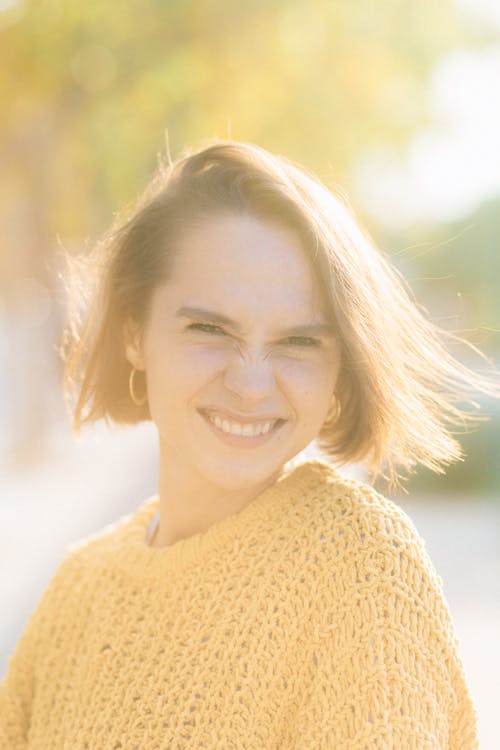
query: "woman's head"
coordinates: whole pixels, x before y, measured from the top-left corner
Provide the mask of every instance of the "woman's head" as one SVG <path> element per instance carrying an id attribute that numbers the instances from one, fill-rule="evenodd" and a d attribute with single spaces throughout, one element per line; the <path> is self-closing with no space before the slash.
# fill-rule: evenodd
<path id="1" fill-rule="evenodd" d="M 175 239 L 176 255 L 167 280 L 154 288 L 146 320 L 141 324 L 131 319 L 124 324 L 125 353 L 130 365 L 144 373 L 149 412 L 159 432 L 161 459 L 167 469 L 174 466 L 222 488 L 261 485 L 316 437 L 326 418 L 333 396 L 340 363 L 337 339 L 314 275 L 297 234 L 279 224 L 236 213 L 215 214 L 185 230 Z M 245 434 L 257 428 L 266 433 L 259 436 Z"/>
<path id="2" fill-rule="evenodd" d="M 321 359 L 321 398 L 304 391 L 303 406 L 311 411 L 310 396 L 318 406 L 310 425 L 321 449 L 339 464 L 366 460 L 376 473 L 385 462 L 393 484 L 397 477 L 393 467 L 398 463 L 410 470 L 418 461 L 437 471 L 440 463 L 461 458 L 460 446 L 441 423 L 444 417 L 455 424 L 478 419 L 455 407 L 459 385 L 492 393 L 496 386 L 455 361 L 440 342 L 441 337 L 457 338 L 433 325 L 420 310 L 396 269 L 363 233 L 344 203 L 318 180 L 286 158 L 275 156 L 253 144 L 218 140 L 199 150 L 188 150 L 175 161 L 161 167 L 139 201 L 117 221 L 89 259 L 99 273 L 81 334 L 76 324 L 68 329 L 65 352 L 67 384 L 76 389 L 75 427 L 103 417 L 122 424 L 155 418 L 152 398 L 140 407 L 129 398 L 129 377 L 132 365 L 140 369 L 135 380 L 138 390 L 151 388 L 153 375 L 139 355 L 158 299 L 173 313 L 173 299 L 180 288 L 193 297 L 188 306 L 210 306 L 246 328 L 246 336 L 236 337 L 212 371 L 215 390 L 203 392 L 218 403 L 205 405 L 232 407 L 237 414 L 258 413 L 281 408 L 290 415 L 295 407 L 271 388 L 260 400 L 237 385 L 240 367 L 270 367 L 266 375 L 280 379 L 278 363 L 287 371 L 269 338 L 275 330 L 314 314 L 335 333 L 329 359 Z M 291 300 L 297 292 L 303 301 L 294 316 Z M 156 354 L 156 339 L 150 335 L 149 362 Z M 205 273 L 222 297 L 202 284 Z M 262 279 L 252 304 L 247 291 Z M 307 362 L 315 356 L 309 351 L 302 362 L 305 373 Z M 241 296 L 230 288 L 232 279 Z"/>

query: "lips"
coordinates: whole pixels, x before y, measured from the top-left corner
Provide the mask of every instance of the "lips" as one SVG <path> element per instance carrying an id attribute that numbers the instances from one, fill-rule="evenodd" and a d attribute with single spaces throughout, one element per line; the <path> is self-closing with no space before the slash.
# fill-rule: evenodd
<path id="1" fill-rule="evenodd" d="M 200 409 L 198 410 L 202 415 L 213 416 L 219 416 L 221 419 L 225 419 L 229 421 L 244 424 L 256 424 L 268 422 L 283 422 L 284 420 L 274 415 L 267 415 L 247 417 L 243 417 L 221 409 Z"/>
<path id="2" fill-rule="evenodd" d="M 264 445 L 269 441 L 275 439 L 275 436 L 281 432 L 284 427 L 286 420 L 280 419 L 275 420 L 273 425 L 267 432 L 254 435 L 237 434 L 230 431 L 227 432 L 216 424 L 212 414 L 219 414 L 218 423 L 226 423 L 230 421 L 225 418 L 221 420 L 219 415 L 226 412 L 219 412 L 215 410 L 203 410 L 197 409 L 198 412 L 213 434 L 226 445 L 239 449 L 252 449 Z"/>

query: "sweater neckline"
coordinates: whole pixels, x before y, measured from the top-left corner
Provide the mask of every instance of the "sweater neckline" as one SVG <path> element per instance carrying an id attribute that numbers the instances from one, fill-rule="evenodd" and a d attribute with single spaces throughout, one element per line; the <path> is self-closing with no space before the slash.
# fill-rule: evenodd
<path id="1" fill-rule="evenodd" d="M 330 464 L 318 459 L 308 459 L 285 470 L 274 483 L 265 489 L 241 510 L 226 516 L 210 525 L 207 529 L 163 547 L 153 547 L 148 542 L 148 530 L 152 521 L 159 512 L 159 494 L 149 497 L 132 515 L 127 517 L 117 531 L 113 553 L 114 560 L 122 568 L 133 574 L 156 576 L 171 572 L 177 572 L 191 565 L 198 564 L 208 556 L 217 553 L 231 540 L 244 539 L 253 532 L 257 537 L 262 535 L 262 521 L 272 521 L 283 510 L 297 501 L 324 477 L 324 471 L 337 473 Z"/>

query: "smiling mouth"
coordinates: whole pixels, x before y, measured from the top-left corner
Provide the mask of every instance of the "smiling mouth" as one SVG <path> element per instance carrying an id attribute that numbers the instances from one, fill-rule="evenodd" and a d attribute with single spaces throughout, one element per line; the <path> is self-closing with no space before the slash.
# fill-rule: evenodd
<path id="1" fill-rule="evenodd" d="M 280 418 L 272 420 L 263 421 L 265 420 L 243 423 L 237 422 L 203 410 L 198 410 L 200 414 L 210 426 L 223 436 L 244 442 L 264 440 L 282 426 L 287 421 Z"/>

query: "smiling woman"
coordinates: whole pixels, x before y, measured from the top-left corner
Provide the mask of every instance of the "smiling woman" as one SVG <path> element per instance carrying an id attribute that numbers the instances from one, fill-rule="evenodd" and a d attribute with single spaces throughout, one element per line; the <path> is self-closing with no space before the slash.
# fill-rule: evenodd
<path id="1" fill-rule="evenodd" d="M 477 716 L 459 654 L 457 638 L 440 579 L 410 518 L 368 483 L 345 478 L 335 467 L 366 460 L 374 480 L 382 473 L 396 487 L 403 468 L 411 472 L 419 463 L 437 471 L 463 455 L 448 426 L 481 420 L 455 404 L 477 391 L 500 397 L 499 373 L 473 373 L 448 353 L 446 339 L 458 339 L 428 321 L 392 264 L 361 230 L 348 209 L 322 183 L 290 161 L 251 144 L 218 140 L 160 167 L 139 202 L 118 218 L 83 266 L 94 273 L 89 293 L 77 272 L 75 289 L 87 299 L 86 318 L 71 318 L 61 350 L 75 430 L 102 417 L 117 423 L 154 422 L 159 440 L 159 492 L 102 531 L 72 544 L 23 632 L 0 690 L 0 745 L 15 748 L 88 747 L 277 748 L 477 748 Z M 325 459 L 296 461 L 300 452 L 316 439 Z"/>

